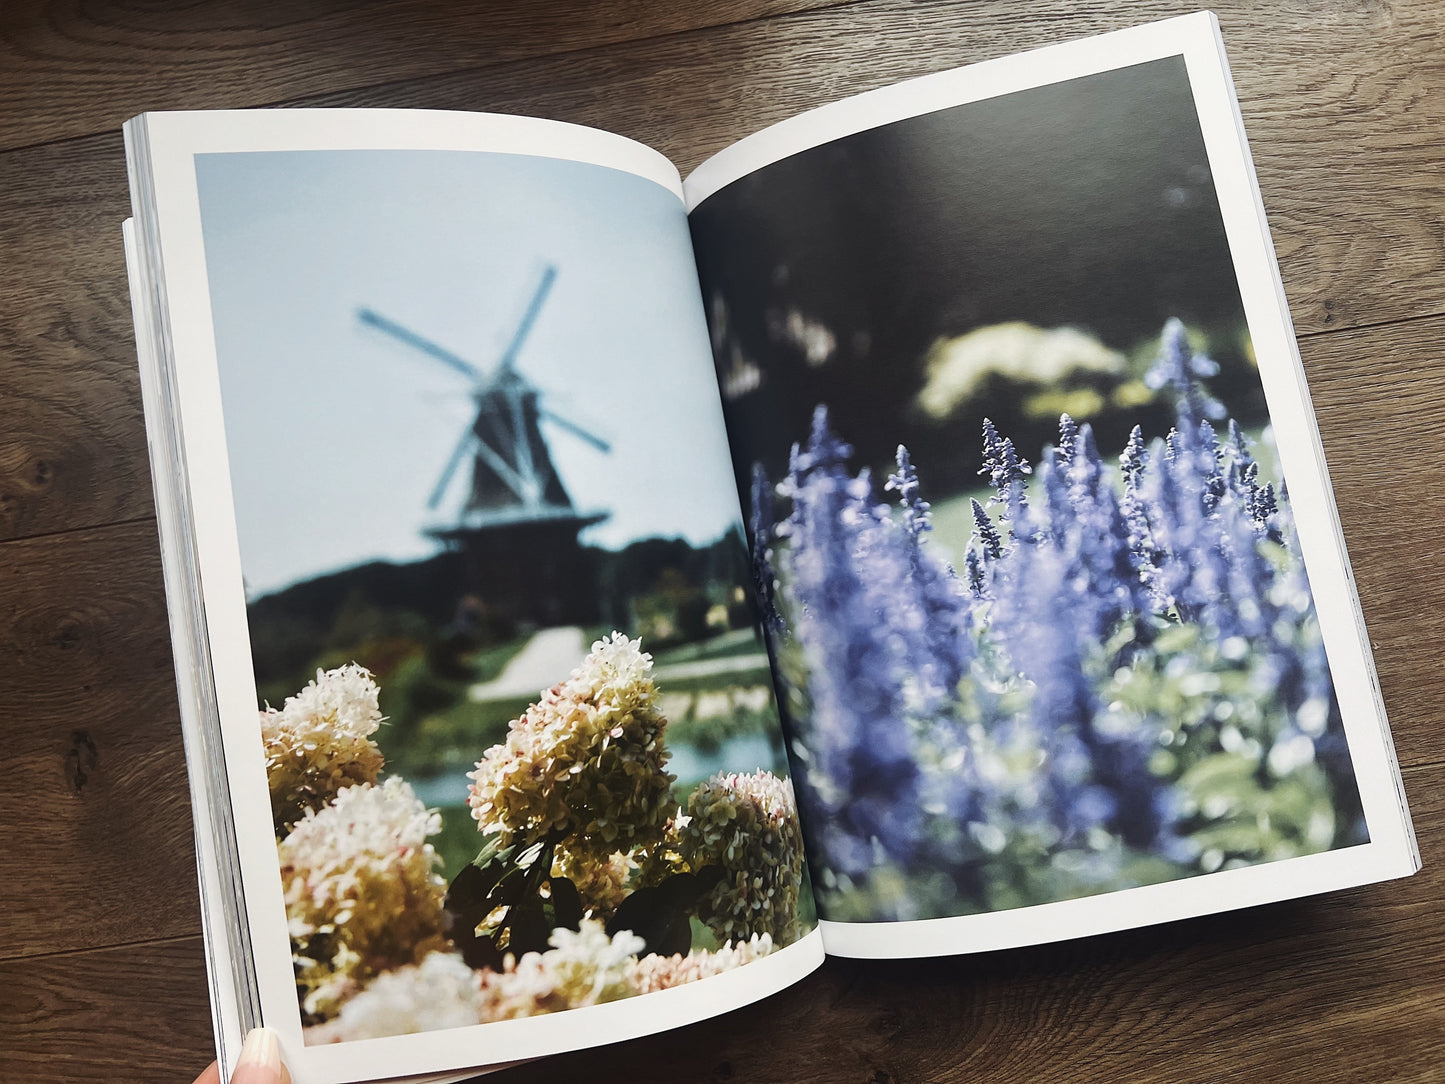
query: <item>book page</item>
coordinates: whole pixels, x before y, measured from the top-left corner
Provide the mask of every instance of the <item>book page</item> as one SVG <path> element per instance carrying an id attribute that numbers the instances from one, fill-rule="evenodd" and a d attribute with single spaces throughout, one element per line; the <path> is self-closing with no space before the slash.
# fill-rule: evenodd
<path id="1" fill-rule="evenodd" d="M 826 947 L 845 956 L 924 955 L 999 948 L 1146 924 L 1406 874 L 1419 865 L 1308 398 L 1215 24 L 1206 13 L 917 80 L 788 120 L 721 153 L 684 182 L 734 457 L 746 494 Z"/>
<path id="2" fill-rule="evenodd" d="M 502 1063 L 633 1037 L 710 1016 L 775 992 L 822 960 L 765 647 L 749 599 L 749 566 L 677 176 L 659 155 L 615 136 L 525 118 L 299 111 L 145 117 L 185 476 L 261 1021 L 278 1030 L 296 1084 L 409 1076 Z"/>

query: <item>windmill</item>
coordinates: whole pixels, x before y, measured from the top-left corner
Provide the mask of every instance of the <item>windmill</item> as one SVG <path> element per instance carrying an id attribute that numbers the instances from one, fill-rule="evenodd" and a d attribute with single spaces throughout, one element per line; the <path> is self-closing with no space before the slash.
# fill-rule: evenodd
<path id="1" fill-rule="evenodd" d="M 544 393 L 517 368 L 518 358 L 556 279 L 556 268 L 548 264 L 520 322 L 495 365 L 487 372 L 455 353 L 366 307 L 358 311 L 359 320 L 467 378 L 475 411 L 426 499 L 429 512 L 439 510 L 460 467 L 471 458 L 471 481 L 455 521 L 427 528 L 425 532 L 466 555 L 468 590 L 513 619 L 548 624 L 595 621 L 599 606 L 594 559 L 578 540 L 579 531 L 608 518 L 605 511 L 580 511 L 573 503 L 556 468 L 543 429 L 544 424 L 581 441 L 604 455 L 612 450 L 606 441 L 546 406 Z"/>

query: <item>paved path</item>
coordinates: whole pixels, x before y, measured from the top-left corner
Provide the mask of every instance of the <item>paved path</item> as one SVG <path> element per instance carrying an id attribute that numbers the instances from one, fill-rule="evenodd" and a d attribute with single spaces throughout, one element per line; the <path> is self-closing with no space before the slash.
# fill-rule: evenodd
<path id="1" fill-rule="evenodd" d="M 654 670 L 654 677 L 660 681 L 669 679 L 676 680 L 767 669 L 769 665 L 768 655 L 760 652 L 750 654 L 670 664 L 659 666 Z"/>
<path id="2" fill-rule="evenodd" d="M 510 660 L 498 677 L 491 681 L 473 685 L 467 694 L 472 701 L 483 701 L 521 697 L 536 698 L 540 692 L 567 678 L 587 655 L 588 645 L 582 629 L 574 625 L 541 630 L 535 633 L 519 653 Z"/>
<path id="3" fill-rule="evenodd" d="M 472 685 L 467 693 L 472 701 L 485 701 L 523 697 L 537 697 L 539 693 L 567 677 L 585 658 L 589 646 L 581 628 L 574 626 L 538 630 L 495 680 Z M 660 680 L 693 678 L 766 669 L 769 663 L 765 653 L 751 653 L 744 655 L 687 661 L 657 666 L 653 676 Z"/>

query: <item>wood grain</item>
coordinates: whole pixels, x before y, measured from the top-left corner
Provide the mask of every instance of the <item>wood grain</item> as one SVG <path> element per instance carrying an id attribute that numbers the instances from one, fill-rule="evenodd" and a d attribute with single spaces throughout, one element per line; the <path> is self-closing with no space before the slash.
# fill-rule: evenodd
<path id="1" fill-rule="evenodd" d="M 1409 2 L 1387 9 L 1368 2 L 1282 10 L 1258 25 L 1243 7 L 1220 12 L 1298 331 L 1304 334 L 1445 313 L 1445 139 L 1420 136 L 1445 131 L 1445 52 L 1428 48 L 1429 4 Z M 988 7 L 880 1 L 720 27 L 307 99 L 314 104 L 481 108 L 540 115 L 608 128 L 659 146 L 684 168 L 757 127 L 838 97 L 929 71 L 1173 12 L 1176 5 L 1134 5 L 1103 15 L 1057 6 L 1024 20 Z M 0 276 L 0 540 L 149 515 L 150 500 L 127 299 L 115 227 L 128 208 L 120 139 L 110 134 L 0 154 L 0 255 L 25 274 Z M 127 115 L 145 104 L 133 95 L 122 108 Z"/>
<path id="2" fill-rule="evenodd" d="M 0 264 L 19 272 L 0 275 L 0 540 L 81 528 L 153 514 L 130 309 L 118 224 L 130 213 L 120 133 L 100 137 L 0 155 Z"/>
<path id="3" fill-rule="evenodd" d="M 1445 312 L 1445 126 L 1445 53 L 1436 44 L 1438 12 L 1429 0 L 1383 5 L 1372 0 L 1345 1 L 1276 8 L 1265 21 L 1249 3 L 1216 4 L 1297 329 L 1305 333 Z M 567 57 L 316 97 L 307 104 L 368 106 L 381 104 L 530 113 L 607 128 L 657 146 L 686 173 L 709 154 L 764 126 L 834 100 L 911 77 L 1193 10 L 1195 4 L 1150 2 L 1097 8 L 1053 0 L 1021 12 L 1014 6 L 880 0 L 744 25 L 721 27 Z"/>
<path id="4" fill-rule="evenodd" d="M 419 3 L 408 0 L 235 0 L 200 4 L 146 3 L 141 0 L 68 1 L 6 0 L 0 15 L 0 150 L 117 129 L 131 115 L 145 110 L 247 107 L 328 91 L 364 86 L 634 40 L 654 38 L 703 26 L 752 21 L 841 0 L 708 0 L 702 4 L 654 3 L 649 0 L 552 0 L 548 4 L 500 3 L 477 0 Z"/>
<path id="5" fill-rule="evenodd" d="M 827 1084 L 990 1081 L 999 1084 L 1064 1084 L 1089 1079 L 1144 1081 L 1436 1081 L 1445 1041 L 1445 931 L 1421 921 L 1445 888 L 1436 846 L 1427 849 L 1425 872 L 1408 880 L 1126 933 L 1008 952 L 917 961 L 830 961 L 808 981 L 741 1012 L 647 1040 L 556 1058 L 489 1077 L 501 1084 L 554 1084 L 579 1078 L 632 1080 L 638 1084 L 729 1079 L 770 1084 L 804 1080 Z M 1437 791 L 1442 772 L 1434 768 L 1407 777 L 1421 838 L 1437 842 L 1445 825 L 1445 803 Z"/>
<path id="6" fill-rule="evenodd" d="M 686 169 L 734 139 L 805 108 L 906 77 L 1188 10 L 1193 5 L 1150 0 L 1095 6 L 894 0 L 557 1 L 549 5 L 310 0 L 170 4 L 149 0 L 9 0 L 0 6 L 0 541 L 0 769 L 0 856 L 0 1081 L 188 1080 L 211 1055 L 188 811 L 118 227 L 128 205 L 118 122 L 145 108 L 280 104 L 385 105 L 513 111 L 593 124 L 653 143 Z M 1445 736 L 1438 725 L 1445 629 L 1445 487 L 1437 476 L 1445 455 L 1445 51 L 1438 42 L 1445 0 L 1297 0 L 1260 6 L 1233 0 L 1218 8 L 1308 373 L 1427 868 L 1413 879 L 1152 929 L 986 956 L 883 963 L 834 960 L 799 986 L 739 1013 L 655 1037 L 545 1061 L 482 1079 L 537 1084 L 566 1080 L 960 1084 L 964 1081 L 1435 1081 L 1445 1063 L 1445 936 L 1437 917 L 1445 879 Z"/>
<path id="7" fill-rule="evenodd" d="M 0 958 L 196 933 L 199 927 L 190 816 L 155 525 L 144 522 L 5 544 L 0 550 L 0 641 L 6 709 L 0 716 L 0 741 L 6 785 L 0 788 L 0 848 L 8 873 L 0 879 Z"/>
<path id="8" fill-rule="evenodd" d="M 1428 661 L 1445 643 L 1445 554 L 1445 492 L 1437 471 L 1445 458 L 1445 372 L 1438 363 L 1445 319 L 1434 318 L 1309 338 L 1300 344 L 1337 502 L 1401 763 L 1417 766 L 1445 764 L 1445 736 L 1432 724 L 1445 700 L 1445 674 Z"/>
<path id="9" fill-rule="evenodd" d="M 1434 1082 L 1445 1050 L 1445 929 L 1426 920 L 1445 887 L 1439 843 L 1445 831 L 1442 771 L 1436 768 L 1406 773 L 1418 829 L 1428 846 L 1425 872 L 1407 880 L 1119 934 L 1014 951 L 925 960 L 859 961 L 832 959 L 805 981 L 764 1001 L 726 1016 L 642 1039 L 553 1058 L 476 1079 L 506 1084 L 563 1084 L 582 1079 L 650 1084 L 745 1080 L 751 1084 L 966 1084 L 1063 1084 L 1098 1079 L 1202 1084 L 1226 1080 Z M 199 938 L 126 949 L 109 949 L 0 964 L 0 1080 L 186 1080 L 210 1058 Z"/>
<path id="10" fill-rule="evenodd" d="M 121 947 L 0 964 L 0 1081 L 97 1081 L 154 1084 L 158 1082 L 188 1082 L 214 1057 L 202 944 L 199 936 L 165 942 L 153 942 L 140 949 Z"/>

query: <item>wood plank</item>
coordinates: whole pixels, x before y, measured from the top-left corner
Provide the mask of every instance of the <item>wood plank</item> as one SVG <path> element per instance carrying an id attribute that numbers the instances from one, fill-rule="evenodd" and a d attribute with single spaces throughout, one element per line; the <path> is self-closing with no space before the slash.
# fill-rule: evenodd
<path id="1" fill-rule="evenodd" d="M 479 1079 L 502 1084 L 560 1084 L 581 1079 L 646 1084 L 730 1080 L 762 1084 L 899 1084 L 903 1082 L 1033 1084 L 1126 1080 L 1171 1082 L 1369 1080 L 1432 1082 L 1445 1053 L 1445 930 L 1434 920 L 1445 874 L 1437 860 L 1408 880 L 1124 933 L 999 953 L 907 961 L 832 961 L 787 991 L 735 1013 L 651 1037 L 556 1057 Z M 35 1081 L 189 1079 L 211 1055 L 199 938 L 0 964 L 0 1078 Z M 1445 836 L 1445 779 L 1439 766 L 1409 774 L 1418 827 L 1431 859 Z"/>
<path id="2" fill-rule="evenodd" d="M 134 342 L 119 225 L 129 212 L 123 150 L 118 132 L 98 138 L 0 155 L 0 251 L 11 274 L 0 276 L 0 540 L 151 516 L 152 504 Z"/>
<path id="3" fill-rule="evenodd" d="M 1445 203 L 1445 54 L 1427 51 L 1419 33 L 1430 10 L 1417 0 L 1386 11 L 1369 4 L 1331 6 L 1327 16 L 1290 9 L 1256 21 L 1240 6 L 1222 13 L 1298 330 L 1314 332 L 1445 311 L 1445 247 L 1439 240 L 1438 208 Z M 119 137 L 113 134 L 0 155 L 0 252 L 25 274 L 0 277 L 0 540 L 148 516 L 150 497 L 118 228 L 128 206 Z M 1168 6 L 1136 5 L 1106 15 L 1052 11 L 1030 20 L 973 8 L 874 0 L 851 6 L 535 60 L 313 100 L 325 104 L 493 108 L 593 124 L 654 143 L 686 167 L 758 126 L 849 93 L 1013 49 L 1166 14 Z"/>
<path id="4" fill-rule="evenodd" d="M 0 150 L 117 129 L 130 116 L 145 110 L 247 107 L 316 94 L 671 34 L 704 26 L 747 22 L 812 7 L 836 5 L 842 0 L 713 0 L 696 4 L 660 4 L 647 0 L 617 0 L 603 5 L 586 0 L 552 0 L 547 4 L 501 4 L 478 0 L 419 5 L 408 0 L 269 0 L 192 5 L 139 5 L 121 0 L 60 4 L 47 0 L 6 0 L 0 14 Z"/>
<path id="5" fill-rule="evenodd" d="M 189 1082 L 214 1055 L 202 943 L 199 936 L 169 942 L 107 949 L 0 964 L 0 1081 Z"/>
<path id="6" fill-rule="evenodd" d="M 1337 502 L 1401 763 L 1416 765 L 1445 763 L 1445 738 L 1436 722 L 1445 693 L 1445 678 L 1435 660 L 1445 639 L 1445 544 L 1440 527 L 1445 521 L 1445 490 L 1439 481 L 1439 464 L 1445 461 L 1445 420 L 1439 406 L 1445 399 L 1445 372 L 1438 363 L 1440 342 L 1445 338 L 1445 319 L 1430 319 L 1309 338 L 1300 344 Z"/>
<path id="7" fill-rule="evenodd" d="M 499 1084 L 554 1084 L 577 1079 L 634 1081 L 639 1084 L 692 1080 L 899 1084 L 909 1081 L 1034 1084 L 1121 1080 L 1170 1082 L 1367 1080 L 1434 1081 L 1445 1046 L 1445 934 L 1431 917 L 1445 884 L 1445 873 L 1427 863 L 1426 871 L 1409 880 L 1142 930 L 1008 952 L 914 961 L 830 961 L 804 983 L 738 1013 L 653 1038 L 565 1056 L 488 1077 Z M 1445 806 L 1438 793 L 1439 769 L 1410 776 L 1422 838 L 1435 850 L 1445 828 Z"/>
<path id="8" fill-rule="evenodd" d="M 8 783 L 0 789 L 0 848 L 8 871 L 0 880 L 0 958 L 196 933 L 199 928 L 191 822 L 154 523 L 141 523 L 0 545 L 0 673 L 4 674 L 6 709 L 0 716 L 0 741 Z"/>
<path id="9" fill-rule="evenodd" d="M 1441 245 L 1438 209 L 1445 200 L 1445 54 L 1437 48 L 1437 14 L 1427 0 L 1382 6 L 1369 0 L 1348 0 L 1262 12 L 1238 0 L 1213 6 L 1220 18 L 1296 325 L 1302 334 L 1445 311 L 1445 246 Z M 1148 1 L 1097 8 L 1055 0 L 1019 12 L 1015 6 L 874 0 L 840 9 L 801 13 L 763 23 L 716 28 L 652 42 L 577 54 L 562 61 L 520 64 L 320 97 L 307 104 L 388 105 L 530 113 L 608 128 L 658 147 L 686 172 L 708 155 L 764 126 L 840 98 L 915 76 L 1194 10 L 1193 3 Z"/>

